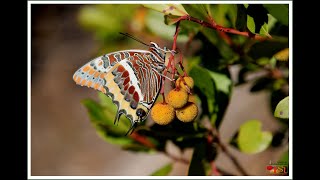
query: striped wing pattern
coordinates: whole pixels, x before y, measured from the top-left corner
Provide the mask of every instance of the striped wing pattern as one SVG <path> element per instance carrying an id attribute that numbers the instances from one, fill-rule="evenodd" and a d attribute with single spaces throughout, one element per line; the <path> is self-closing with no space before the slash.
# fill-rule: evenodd
<path id="1" fill-rule="evenodd" d="M 131 121 L 132 127 L 137 123 L 145 120 L 159 93 L 161 85 L 161 72 L 163 64 L 155 60 L 156 56 L 153 56 L 151 51 L 139 50 L 127 50 L 125 51 L 120 51 L 111 53 L 95 58 L 83 66 L 74 73 L 73 80 L 79 85 L 88 87 L 102 92 L 112 98 L 113 103 L 117 105 L 118 111 L 115 118 L 115 122 L 119 120 L 122 113 Z"/>

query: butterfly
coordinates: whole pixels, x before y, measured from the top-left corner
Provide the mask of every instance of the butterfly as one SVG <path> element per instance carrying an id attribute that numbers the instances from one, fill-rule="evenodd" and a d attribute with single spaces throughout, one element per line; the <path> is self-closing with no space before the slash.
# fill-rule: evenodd
<path id="1" fill-rule="evenodd" d="M 160 92 L 162 82 L 163 72 L 166 67 L 166 58 L 168 52 L 175 53 L 174 51 L 168 50 L 165 46 L 162 50 L 156 43 L 152 42 L 147 44 L 130 36 L 128 36 L 148 46 L 148 50 L 125 50 L 113 52 L 97 57 L 85 64 L 74 73 L 73 79 L 77 85 L 84 86 L 100 91 L 110 97 L 118 109 L 115 117 L 114 124 L 118 122 L 121 115 L 123 114 L 131 121 L 131 126 L 126 135 L 131 131 L 131 134 L 135 127 L 141 122 L 145 121 Z"/>

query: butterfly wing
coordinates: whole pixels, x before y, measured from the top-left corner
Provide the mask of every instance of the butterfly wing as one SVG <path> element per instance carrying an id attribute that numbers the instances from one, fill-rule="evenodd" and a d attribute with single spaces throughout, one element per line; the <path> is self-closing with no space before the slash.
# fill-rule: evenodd
<path id="1" fill-rule="evenodd" d="M 141 116 L 136 112 L 143 112 L 148 113 L 151 107 L 150 105 L 151 101 L 145 99 L 145 95 L 149 95 L 146 91 L 147 86 L 142 84 L 147 83 L 148 79 L 141 80 L 142 75 L 139 72 L 139 67 L 132 65 L 139 63 L 137 59 L 150 53 L 149 51 L 137 50 L 129 50 L 125 51 L 120 51 L 103 55 L 92 60 L 76 71 L 73 76 L 74 81 L 79 85 L 95 89 L 102 92 L 112 98 L 113 103 L 117 105 L 118 109 L 116 116 L 115 121 L 119 120 L 120 115 L 124 113 L 129 120 L 130 118 L 131 124 L 141 120 Z M 143 91 L 140 87 L 144 87 Z"/>
<path id="2" fill-rule="evenodd" d="M 162 72 L 157 69 L 158 66 L 163 64 L 156 63 L 150 59 L 150 54 L 146 54 L 143 56 L 139 55 L 141 54 L 136 54 L 138 55 L 132 57 L 129 61 L 138 82 L 139 87 L 141 92 L 142 98 L 140 102 L 142 104 L 150 110 L 152 107 L 159 93 L 161 86 L 162 79 L 161 74 Z"/>
<path id="3" fill-rule="evenodd" d="M 145 120 L 159 93 L 161 85 L 161 76 L 159 72 L 152 67 L 157 67 L 157 63 L 156 63 L 150 59 L 151 56 L 149 51 L 144 51 L 142 52 L 137 52 L 128 58 L 120 62 L 113 68 L 111 73 L 106 76 L 107 81 L 111 83 L 108 85 L 109 91 L 113 93 L 113 98 L 118 105 L 119 109 L 118 115 L 125 114 L 131 121 L 133 125 L 136 122 L 140 122 Z M 116 117 L 116 119 L 120 117 Z"/>

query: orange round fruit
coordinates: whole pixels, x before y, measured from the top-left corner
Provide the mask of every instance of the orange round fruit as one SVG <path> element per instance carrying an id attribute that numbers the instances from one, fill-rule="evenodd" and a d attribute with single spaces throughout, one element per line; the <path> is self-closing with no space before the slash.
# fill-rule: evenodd
<path id="1" fill-rule="evenodd" d="M 183 122 L 190 122 L 192 121 L 197 117 L 198 113 L 198 108 L 195 103 L 191 102 L 188 102 L 185 106 L 179 109 L 176 109 L 176 115 L 179 120 Z"/>
<path id="2" fill-rule="evenodd" d="M 176 81 L 176 87 L 180 88 L 185 91 L 187 92 L 191 92 L 190 91 L 194 86 L 194 82 L 192 78 L 193 77 L 187 76 L 183 76 L 185 77 L 179 77 Z"/>
<path id="3" fill-rule="evenodd" d="M 168 104 L 169 104 L 174 108 L 180 108 L 182 107 L 187 103 L 188 99 L 188 93 L 185 91 L 180 89 L 180 90 L 173 89 L 168 93 L 167 98 L 166 100 Z"/>
<path id="4" fill-rule="evenodd" d="M 175 112 L 174 108 L 170 105 L 165 103 L 157 103 L 152 107 L 151 112 L 151 117 L 154 121 L 156 123 L 160 125 L 166 125 L 170 123 L 175 117 Z"/>

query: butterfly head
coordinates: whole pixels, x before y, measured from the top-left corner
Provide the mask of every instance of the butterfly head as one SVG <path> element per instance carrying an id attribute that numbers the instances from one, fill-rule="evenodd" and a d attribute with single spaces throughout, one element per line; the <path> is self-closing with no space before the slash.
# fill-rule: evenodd
<path id="1" fill-rule="evenodd" d="M 136 119 L 132 120 L 129 118 L 131 121 L 131 126 L 129 130 L 127 131 L 126 135 L 130 133 L 131 134 L 138 125 L 140 123 L 144 121 L 145 119 L 146 121 L 146 119 L 149 111 L 150 110 L 145 107 L 141 105 L 140 107 L 136 109 L 136 112 L 134 116 L 134 118 Z"/>
<path id="2" fill-rule="evenodd" d="M 176 52 L 172 50 L 170 50 L 165 47 L 163 49 L 159 47 L 157 43 L 151 42 L 150 43 L 150 51 L 156 54 L 163 60 L 165 60 L 167 52 L 168 53 L 175 54 Z"/>

